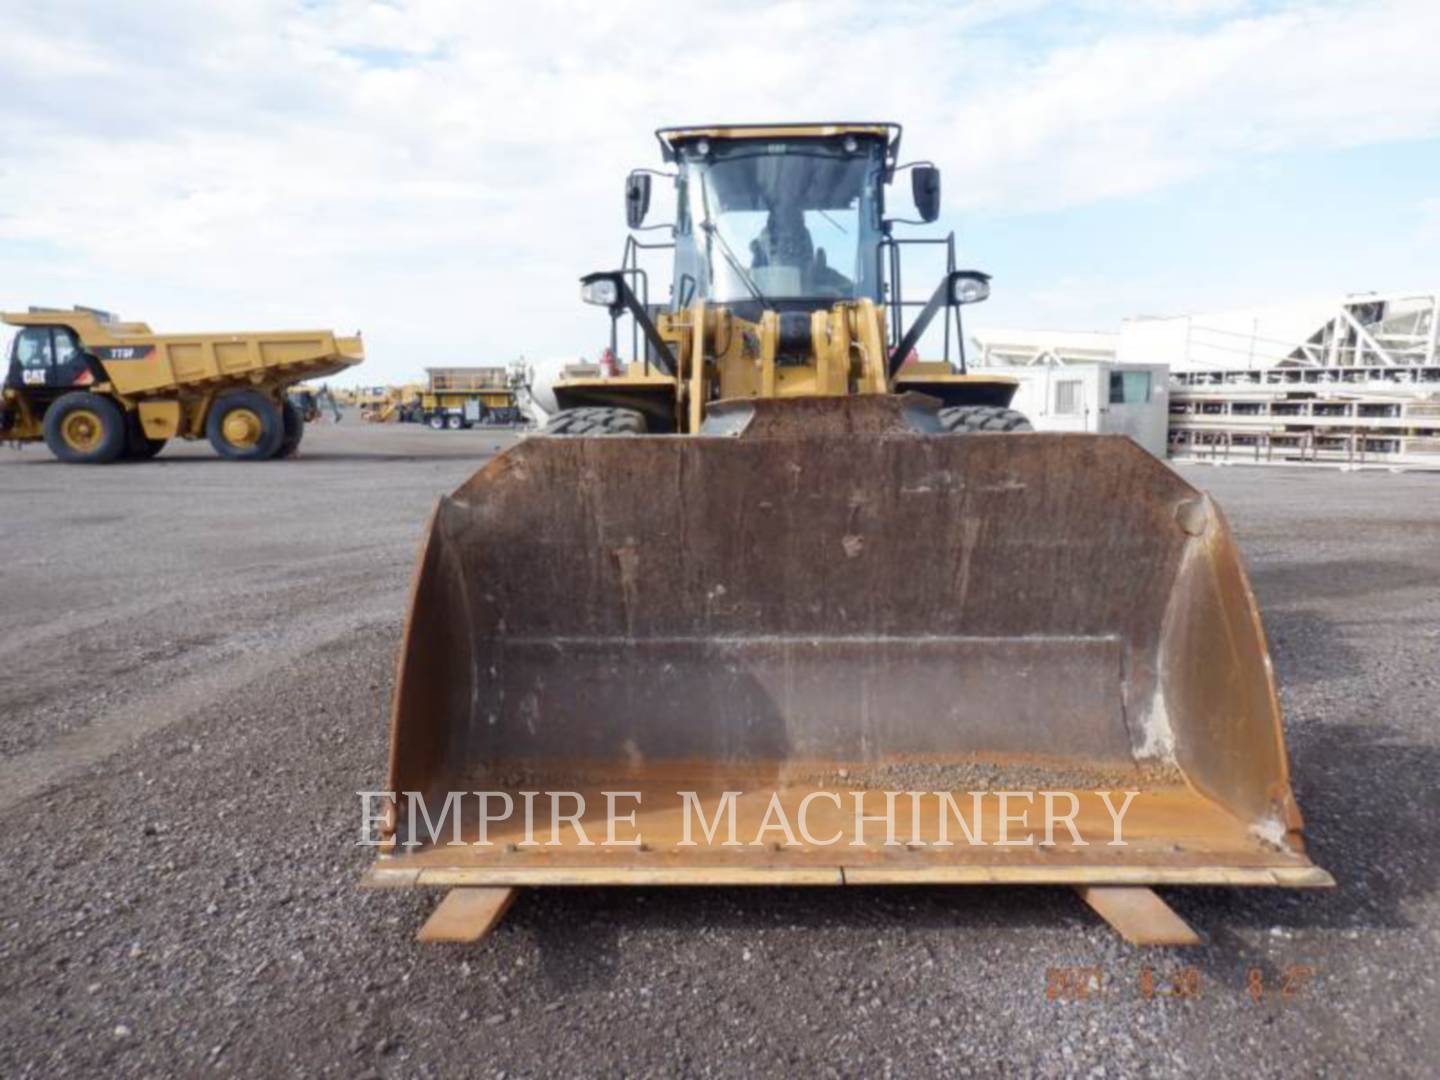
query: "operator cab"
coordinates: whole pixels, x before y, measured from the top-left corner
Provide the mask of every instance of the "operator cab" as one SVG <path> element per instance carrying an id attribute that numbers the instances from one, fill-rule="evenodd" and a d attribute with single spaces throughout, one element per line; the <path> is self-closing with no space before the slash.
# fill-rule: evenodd
<path id="1" fill-rule="evenodd" d="M 75 333 L 67 327 L 59 325 L 33 325 L 20 328 L 12 341 L 5 386 L 28 392 L 34 400 L 47 400 L 75 386 L 86 385 L 96 380 L 96 371 L 89 356 L 84 352 Z"/>
<path id="2" fill-rule="evenodd" d="M 889 136 L 883 129 L 829 134 L 762 133 L 746 137 L 675 134 L 669 146 L 678 169 L 673 309 L 683 309 L 698 299 L 730 305 L 743 317 L 756 315 L 761 307 L 805 311 L 863 297 L 881 302 L 879 251 Z"/>
<path id="3" fill-rule="evenodd" d="M 666 129 L 658 133 L 666 161 L 677 166 L 674 277 L 670 308 L 681 311 L 698 299 L 728 305 L 743 317 L 755 318 L 761 308 L 806 311 L 864 297 L 882 302 L 882 277 L 879 252 L 883 234 L 883 187 L 894 171 L 899 132 L 893 125 L 844 125 Z"/>
<path id="4" fill-rule="evenodd" d="M 895 236 L 892 226 L 933 224 L 940 214 L 940 172 L 931 161 L 899 163 L 900 125 L 881 122 L 709 126 L 659 129 L 656 133 L 665 161 L 675 172 L 634 169 L 625 181 L 626 220 L 631 232 L 668 231 L 669 242 L 647 242 L 631 234 L 618 270 L 593 272 L 581 278 L 581 299 L 610 310 L 610 352 L 618 355 L 620 319 L 630 316 L 637 359 L 644 338 L 644 375 L 652 365 L 665 377 L 676 374 L 674 359 L 658 328 L 660 314 L 686 312 L 699 302 L 723 308 L 746 323 L 759 322 L 766 311 L 779 315 L 779 359 L 809 362 L 812 312 L 869 301 L 883 316 L 888 378 L 915 357 L 918 344 L 938 314 L 943 312 L 943 358 L 930 363 L 959 375 L 965 372 L 960 307 L 988 297 L 989 275 L 956 268 L 954 232 L 942 238 Z M 901 249 L 913 245 L 938 245 L 946 258 L 946 272 L 928 301 L 906 296 L 901 288 Z M 648 269 L 640 265 L 641 251 L 674 250 L 669 300 L 652 302 Z M 652 183 L 656 175 L 672 181 L 677 193 L 675 221 L 646 226 Z M 901 171 L 909 172 L 916 218 L 886 218 L 885 191 Z M 951 339 L 957 343 L 958 365 L 951 364 Z"/>

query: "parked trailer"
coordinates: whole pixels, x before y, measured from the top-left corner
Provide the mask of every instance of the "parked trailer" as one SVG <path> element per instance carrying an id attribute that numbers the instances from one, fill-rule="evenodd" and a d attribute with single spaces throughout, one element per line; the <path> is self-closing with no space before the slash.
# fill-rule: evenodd
<path id="1" fill-rule="evenodd" d="M 70 310 L 34 308 L 24 313 L 1 313 L 4 322 L 20 328 L 14 340 L 0 404 L 0 438 L 20 442 L 44 440 L 54 455 L 65 462 L 97 463 L 154 457 L 170 438 L 207 439 L 222 457 L 240 461 L 292 456 L 303 436 L 305 422 L 285 391 L 304 380 L 331 376 L 363 361 L 361 337 L 342 338 L 327 330 L 158 335 L 144 322 L 128 322 L 103 311 L 78 307 Z"/>
<path id="2" fill-rule="evenodd" d="M 419 408 L 411 413 L 412 417 L 438 430 L 449 429 L 456 430 L 477 425 L 506 425 L 517 424 L 523 421 L 509 371 L 504 367 L 454 367 L 450 368 L 428 368 L 429 385 L 419 400 Z"/>

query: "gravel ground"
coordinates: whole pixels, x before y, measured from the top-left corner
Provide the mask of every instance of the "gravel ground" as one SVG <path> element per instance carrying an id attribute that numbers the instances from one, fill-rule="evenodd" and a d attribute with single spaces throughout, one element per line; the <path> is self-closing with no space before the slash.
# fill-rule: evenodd
<path id="1" fill-rule="evenodd" d="M 1130 948 L 1064 889 L 554 890 L 525 892 L 496 933 L 477 946 L 419 947 L 412 938 L 436 897 L 356 888 L 371 852 L 358 846 L 358 789 L 383 786 L 386 708 L 408 579 L 429 506 L 511 436 L 366 426 L 314 427 L 298 460 L 252 467 L 215 462 L 204 447 L 170 447 L 155 464 L 89 469 L 54 465 L 42 449 L 0 450 L 0 617 L 0 802 L 7 820 L 0 902 L 0 1075 L 240 1075 L 883 1074 L 1431 1075 L 1440 1054 L 1438 1011 L 1440 694 L 1440 476 L 1190 467 L 1185 475 L 1215 493 L 1238 532 L 1264 609 L 1285 702 L 1296 785 L 1315 859 L 1341 882 L 1333 893 L 1171 889 L 1166 898 L 1210 939 L 1193 951 Z M 1049 1000 L 1048 972 L 1073 965 L 1101 969 L 1102 991 L 1082 1000 Z M 1146 997 L 1139 988 L 1148 967 L 1162 989 L 1186 967 L 1198 970 L 1199 997 Z M 1252 999 L 1252 970 L 1268 992 Z"/>

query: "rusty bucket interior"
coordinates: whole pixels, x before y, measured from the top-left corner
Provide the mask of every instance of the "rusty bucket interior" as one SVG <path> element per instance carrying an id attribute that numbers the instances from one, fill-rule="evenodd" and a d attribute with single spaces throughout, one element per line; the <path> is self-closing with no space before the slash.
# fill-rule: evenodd
<path id="1" fill-rule="evenodd" d="M 1000 881 L 1273 884 L 1328 884 L 1303 851 L 1264 632 L 1226 520 L 1206 496 L 1126 437 L 1076 434 L 936 435 L 917 431 L 900 402 L 867 412 L 840 405 L 826 423 L 762 401 L 716 436 L 529 439 L 495 458 L 437 507 L 419 562 L 400 659 L 391 730 L 390 790 L 421 793 L 431 809 L 452 792 L 575 792 L 586 798 L 579 820 L 524 844 L 519 816 L 496 823 L 462 811 L 458 845 L 412 831 L 403 794 L 387 827 L 388 860 L 431 883 Z M 1000 843 L 1001 814 L 976 812 L 974 841 L 939 844 L 946 799 L 964 809 L 1003 790 L 1013 815 L 1042 808 L 1056 791 L 1074 793 L 1078 833 L 1058 828 L 1052 843 Z M 607 846 L 606 791 L 630 793 L 618 805 L 633 845 Z M 691 826 L 718 816 L 733 791 L 736 832 L 708 837 Z M 855 836 L 855 811 L 878 816 L 898 797 L 899 835 L 871 822 Z M 1135 790 L 1119 845 L 1105 800 Z M 774 828 L 776 800 L 791 826 L 808 810 L 804 836 Z"/>

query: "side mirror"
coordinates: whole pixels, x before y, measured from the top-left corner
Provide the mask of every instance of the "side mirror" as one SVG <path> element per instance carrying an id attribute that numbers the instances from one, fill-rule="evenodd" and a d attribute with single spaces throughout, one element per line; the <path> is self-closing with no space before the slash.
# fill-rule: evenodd
<path id="1" fill-rule="evenodd" d="M 935 221 L 939 215 L 941 188 L 940 172 L 937 167 L 930 165 L 918 165 L 912 168 L 912 187 L 913 199 L 920 217 L 926 224 Z"/>
<path id="2" fill-rule="evenodd" d="M 651 177 L 648 173 L 634 172 L 627 177 L 625 195 L 627 224 L 630 229 L 640 229 L 647 214 L 651 195 Z"/>

